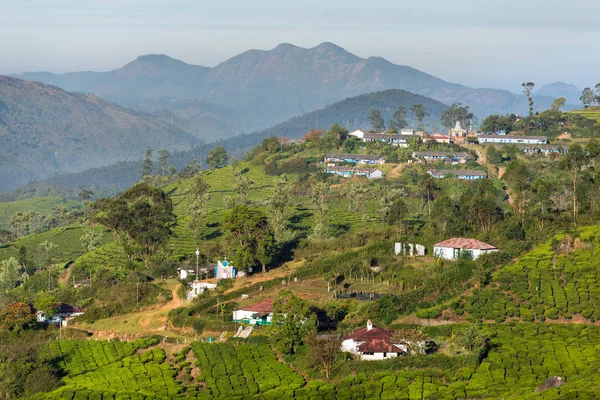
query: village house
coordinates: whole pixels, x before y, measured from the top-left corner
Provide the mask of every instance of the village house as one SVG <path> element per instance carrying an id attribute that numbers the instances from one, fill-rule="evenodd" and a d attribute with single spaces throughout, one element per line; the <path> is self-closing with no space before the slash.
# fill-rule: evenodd
<path id="1" fill-rule="evenodd" d="M 409 143 L 411 139 L 416 138 L 416 136 L 412 135 L 397 134 L 385 133 L 365 133 L 363 137 L 363 142 L 377 142 L 386 143 L 390 144 L 394 146 L 404 147 L 408 147 Z"/>
<path id="2" fill-rule="evenodd" d="M 367 322 L 367 327 L 356 330 L 342 338 L 341 350 L 358 356 L 362 360 L 383 360 L 397 357 L 408 352 L 407 346 L 400 343 L 393 343 L 392 338 L 393 332 L 382 328 L 374 327 L 370 319 Z"/>
<path id="3" fill-rule="evenodd" d="M 414 151 L 412 157 L 418 160 L 422 160 L 426 162 L 435 162 L 439 161 L 448 162 L 453 164 L 466 163 L 469 158 L 468 154 L 464 152 L 452 152 L 430 151 Z"/>
<path id="4" fill-rule="evenodd" d="M 410 136 L 416 135 L 416 133 L 414 129 L 410 128 L 403 128 L 402 130 L 401 128 L 399 133 L 402 135 L 412 135 Z"/>
<path id="5" fill-rule="evenodd" d="M 376 155 L 347 154 L 326 154 L 324 159 L 324 163 L 347 162 L 347 163 L 364 164 L 370 165 L 381 164 L 385 164 L 385 160 L 382 156 Z"/>
<path id="6" fill-rule="evenodd" d="M 205 290 L 214 290 L 217 288 L 217 284 L 196 280 L 188 284 L 191 286 L 191 290 L 187 294 L 187 301 L 191 301 L 198 296 L 203 294 Z"/>
<path id="7" fill-rule="evenodd" d="M 465 180 L 474 180 L 487 178 L 487 173 L 483 171 L 475 170 L 429 170 L 428 172 L 431 176 L 439 179 L 443 178 L 447 176 L 453 176 L 458 179 Z"/>
<path id="8" fill-rule="evenodd" d="M 544 144 L 516 144 L 517 148 L 527 154 L 542 154 L 546 155 L 555 154 L 564 154 L 568 153 L 569 146 L 556 145 Z M 505 143 L 483 143 L 482 146 L 486 148 L 490 146 L 502 146 L 507 144 Z"/>
<path id="9" fill-rule="evenodd" d="M 440 143 L 449 144 L 454 143 L 454 140 L 450 137 L 449 136 L 438 133 L 430 135 L 428 135 L 423 137 L 423 141 L 428 142 Z"/>
<path id="10" fill-rule="evenodd" d="M 359 129 L 354 131 L 348 134 L 349 136 L 353 136 L 358 138 L 362 140 L 363 140 L 365 133 L 365 132 Z"/>
<path id="11" fill-rule="evenodd" d="M 363 168 L 345 167 L 331 166 L 327 166 L 325 172 L 331 174 L 336 174 L 345 177 L 364 176 L 370 179 L 378 179 L 383 177 L 383 172 L 378 169 Z"/>
<path id="12" fill-rule="evenodd" d="M 467 251 L 474 260 L 481 256 L 481 255 L 499 251 L 495 246 L 480 241 L 476 239 L 468 238 L 452 238 L 433 245 L 434 256 L 449 260 L 453 260 L 458 258 Z"/>
<path id="13" fill-rule="evenodd" d="M 549 139 L 545 136 L 529 136 L 507 135 L 489 135 L 485 134 L 483 135 L 479 135 L 478 139 L 479 143 L 488 143 L 511 144 L 547 144 Z"/>
<path id="14" fill-rule="evenodd" d="M 425 247 L 420 244 L 409 243 L 395 242 L 394 251 L 396 255 L 403 254 L 411 256 L 424 256 L 426 251 Z"/>
<path id="15" fill-rule="evenodd" d="M 273 316 L 273 299 L 266 299 L 260 302 L 234 311 L 233 314 L 233 321 L 253 325 L 271 325 Z"/>
<path id="16" fill-rule="evenodd" d="M 63 303 L 60 303 L 57 307 L 55 312 L 53 316 L 47 317 L 43 311 L 37 311 L 36 318 L 38 322 L 44 322 L 53 325 L 66 327 L 68 325 L 68 321 L 78 316 L 83 314 L 85 310 L 79 307 L 74 306 Z"/>

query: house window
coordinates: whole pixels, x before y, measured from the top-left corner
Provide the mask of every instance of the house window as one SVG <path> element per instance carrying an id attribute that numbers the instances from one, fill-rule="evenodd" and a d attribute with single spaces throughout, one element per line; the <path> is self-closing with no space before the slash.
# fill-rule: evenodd
<path id="1" fill-rule="evenodd" d="M 387 353 L 385 351 L 383 354 L 384 359 L 385 358 L 387 357 Z"/>

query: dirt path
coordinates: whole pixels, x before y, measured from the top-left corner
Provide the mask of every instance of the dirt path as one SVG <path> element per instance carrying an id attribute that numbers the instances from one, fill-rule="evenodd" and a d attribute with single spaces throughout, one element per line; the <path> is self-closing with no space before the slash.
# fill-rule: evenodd
<path id="1" fill-rule="evenodd" d="M 399 177 L 401 174 L 403 169 L 406 165 L 405 163 L 397 165 L 394 169 L 393 169 L 389 172 L 387 176 L 392 178 L 395 177 Z"/>

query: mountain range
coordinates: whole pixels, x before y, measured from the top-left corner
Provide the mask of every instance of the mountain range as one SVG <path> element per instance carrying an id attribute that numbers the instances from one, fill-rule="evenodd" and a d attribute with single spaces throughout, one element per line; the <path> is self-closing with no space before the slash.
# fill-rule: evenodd
<path id="1" fill-rule="evenodd" d="M 429 97 L 446 104 L 457 102 L 470 106 L 473 112 L 480 117 L 493 113 L 526 113 L 528 108 L 525 97 L 505 90 L 491 89 L 477 89 L 449 82 L 405 65 L 397 65 L 379 57 L 361 58 L 334 44 L 326 42 L 309 49 L 283 43 L 268 51 L 250 50 L 229 59 L 212 68 L 188 64 L 164 55 L 148 55 L 142 56 L 120 68 L 109 72 L 77 72 L 57 75 L 46 72 L 24 73 L 18 76 L 23 79 L 35 80 L 61 87 L 65 90 L 92 93 L 129 108 L 161 115 L 166 111 L 185 120 L 187 125 L 197 136 L 207 140 L 215 140 L 264 129 L 352 96 L 389 89 L 402 89 Z M 535 99 L 535 110 L 547 108 L 554 99 L 551 94 L 542 92 Z"/>
<path id="2" fill-rule="evenodd" d="M 2 147 L 0 158 L 0 190 L 12 189 L 33 179 L 42 179 L 58 173 L 77 171 L 125 160 L 138 160 L 143 156 L 147 145 L 156 149 L 183 150 L 200 141 L 181 127 L 151 115 L 128 110 L 94 95 L 68 92 L 56 87 L 37 82 L 0 76 L 0 140 Z"/>
<path id="3" fill-rule="evenodd" d="M 581 89 L 574 85 L 562 82 L 554 82 L 543 86 L 539 89 L 534 92 L 534 96 L 545 96 L 555 98 L 564 97 L 568 103 L 575 104 L 580 104 L 580 98 L 582 91 Z"/>

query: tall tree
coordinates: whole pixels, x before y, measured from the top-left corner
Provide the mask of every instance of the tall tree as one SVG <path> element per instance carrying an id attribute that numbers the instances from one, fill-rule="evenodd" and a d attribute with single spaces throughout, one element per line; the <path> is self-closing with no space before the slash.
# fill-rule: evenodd
<path id="1" fill-rule="evenodd" d="M 551 106 L 551 110 L 554 111 L 560 111 L 561 108 L 565 106 L 566 102 L 566 99 L 563 97 L 559 97 L 552 102 Z"/>
<path id="2" fill-rule="evenodd" d="M 470 106 L 464 106 L 460 103 L 454 102 L 448 109 L 442 112 L 441 117 L 441 122 L 447 129 L 451 129 L 458 120 L 463 128 L 467 126 L 468 121 L 473 118 L 473 114 L 469 110 Z"/>
<path id="3" fill-rule="evenodd" d="M 571 175 L 573 194 L 572 192 L 573 202 L 573 218 L 576 218 L 578 214 L 577 200 L 577 186 L 579 173 L 583 166 L 589 162 L 588 155 L 584 148 L 583 148 L 577 143 L 569 147 L 569 152 L 561 159 L 561 166 L 569 171 Z"/>
<path id="4" fill-rule="evenodd" d="M 398 130 L 399 129 L 407 128 L 408 124 L 406 120 L 407 114 L 405 107 L 401 106 L 400 105 L 394 113 L 393 116 L 396 122 Z"/>
<path id="5" fill-rule="evenodd" d="M 93 251 L 97 248 L 100 243 L 101 235 L 97 230 L 90 226 L 85 225 L 83 229 L 83 232 L 80 238 L 80 240 L 84 249 L 84 252 L 88 252 Z"/>
<path id="6" fill-rule="evenodd" d="M 289 206 L 290 206 L 292 186 L 286 174 L 282 174 L 275 182 L 272 194 L 267 202 L 267 207 L 269 211 L 269 220 L 273 230 L 275 238 L 279 243 L 283 243 L 291 239 L 293 235 L 287 228 L 292 213 Z"/>
<path id="7" fill-rule="evenodd" d="M 410 109 L 415 115 L 415 117 L 419 122 L 419 129 L 424 132 L 424 120 L 429 114 L 423 105 L 419 103 L 416 104 L 413 104 Z"/>
<path id="8" fill-rule="evenodd" d="M 519 214 L 521 214 L 521 224 L 525 225 L 525 218 L 527 195 L 531 181 L 532 175 L 526 163 L 519 160 L 513 160 L 508 165 L 505 173 L 502 177 L 510 184 L 516 198 L 513 203 Z"/>
<path id="9" fill-rule="evenodd" d="M 93 207 L 98 211 L 92 220 L 112 230 L 130 260 L 135 256 L 142 258 L 147 263 L 150 257 L 164 247 L 171 232 L 171 227 L 175 219 L 171 198 L 166 195 L 161 189 L 152 187 L 145 184 L 137 184 L 114 199 L 99 199 Z"/>
<path id="10" fill-rule="evenodd" d="M 313 208 L 314 221 L 313 224 L 313 230 L 311 236 L 316 239 L 323 239 L 327 238 L 327 222 L 326 220 L 328 208 L 325 197 L 328 191 L 328 186 L 323 182 L 318 182 L 312 186 L 311 201 Z"/>
<path id="11" fill-rule="evenodd" d="M 200 231 L 204 226 L 204 222 L 208 212 L 208 208 L 211 198 L 209 191 L 210 186 L 201 174 L 197 174 L 192 178 L 192 182 L 187 192 L 188 207 L 188 211 L 190 215 L 190 219 L 188 223 L 188 226 L 194 233 L 195 240 L 198 241 Z"/>
<path id="12" fill-rule="evenodd" d="M 290 290 L 282 290 L 276 299 L 273 304 L 273 323 L 270 328 L 270 338 L 272 343 L 277 350 L 285 354 L 294 354 L 299 346 L 309 337 L 316 333 L 316 317 L 309 304 L 306 300 L 294 295 Z"/>
<path id="13" fill-rule="evenodd" d="M 206 162 L 209 166 L 209 167 L 213 169 L 221 167 L 227 164 L 228 158 L 227 152 L 223 146 L 218 146 L 212 149 L 207 157 Z"/>
<path id="14" fill-rule="evenodd" d="M 271 261 L 277 250 L 273 233 L 266 217 L 262 211 L 245 206 L 239 205 L 225 213 L 223 224 L 225 232 L 225 238 L 232 256 L 231 258 L 235 266 L 242 271 L 248 271 L 258 265 L 262 266 L 262 271 L 266 273 L 266 267 Z"/>
<path id="15" fill-rule="evenodd" d="M 167 164 L 169 157 L 170 159 L 171 154 L 168 150 L 162 149 L 160 150 L 159 151 L 159 156 L 158 158 L 159 164 L 161 171 L 161 175 L 164 177 L 167 170 Z"/>
<path id="16" fill-rule="evenodd" d="M 19 264 L 17 260 L 13 257 L 6 260 L 0 261 L 0 293 L 14 288 L 18 280 L 19 276 Z"/>
<path id="17" fill-rule="evenodd" d="M 598 104 L 598 100 L 593 90 L 588 87 L 586 87 L 582 92 L 580 99 L 584 107 L 592 106 L 596 106 Z"/>
<path id="18" fill-rule="evenodd" d="M 311 335 L 306 341 L 310 350 L 309 357 L 311 363 L 315 369 L 322 372 L 328 380 L 334 370 L 337 364 L 343 360 L 343 355 L 341 351 L 341 340 L 335 337 L 320 337 L 317 335 Z"/>
<path id="19" fill-rule="evenodd" d="M 381 132 L 385 130 L 385 124 L 383 119 L 379 110 L 375 109 L 373 109 L 370 113 L 369 118 L 372 126 L 372 130 L 377 132 Z"/>
<path id="20" fill-rule="evenodd" d="M 87 186 L 82 186 L 79 188 L 78 195 L 83 201 L 89 201 L 94 194 L 94 192 L 86 187 Z"/>
<path id="21" fill-rule="evenodd" d="M 152 158 L 153 152 L 151 148 L 147 146 L 147 148 L 144 160 L 142 166 L 142 177 L 147 176 L 151 176 L 154 168 Z"/>
<path id="22" fill-rule="evenodd" d="M 527 83 L 522 83 L 523 91 L 523 92 L 526 97 L 528 101 L 529 109 L 529 116 L 533 118 L 533 100 L 531 94 L 535 86 L 536 85 L 532 82 L 525 82 Z"/>

